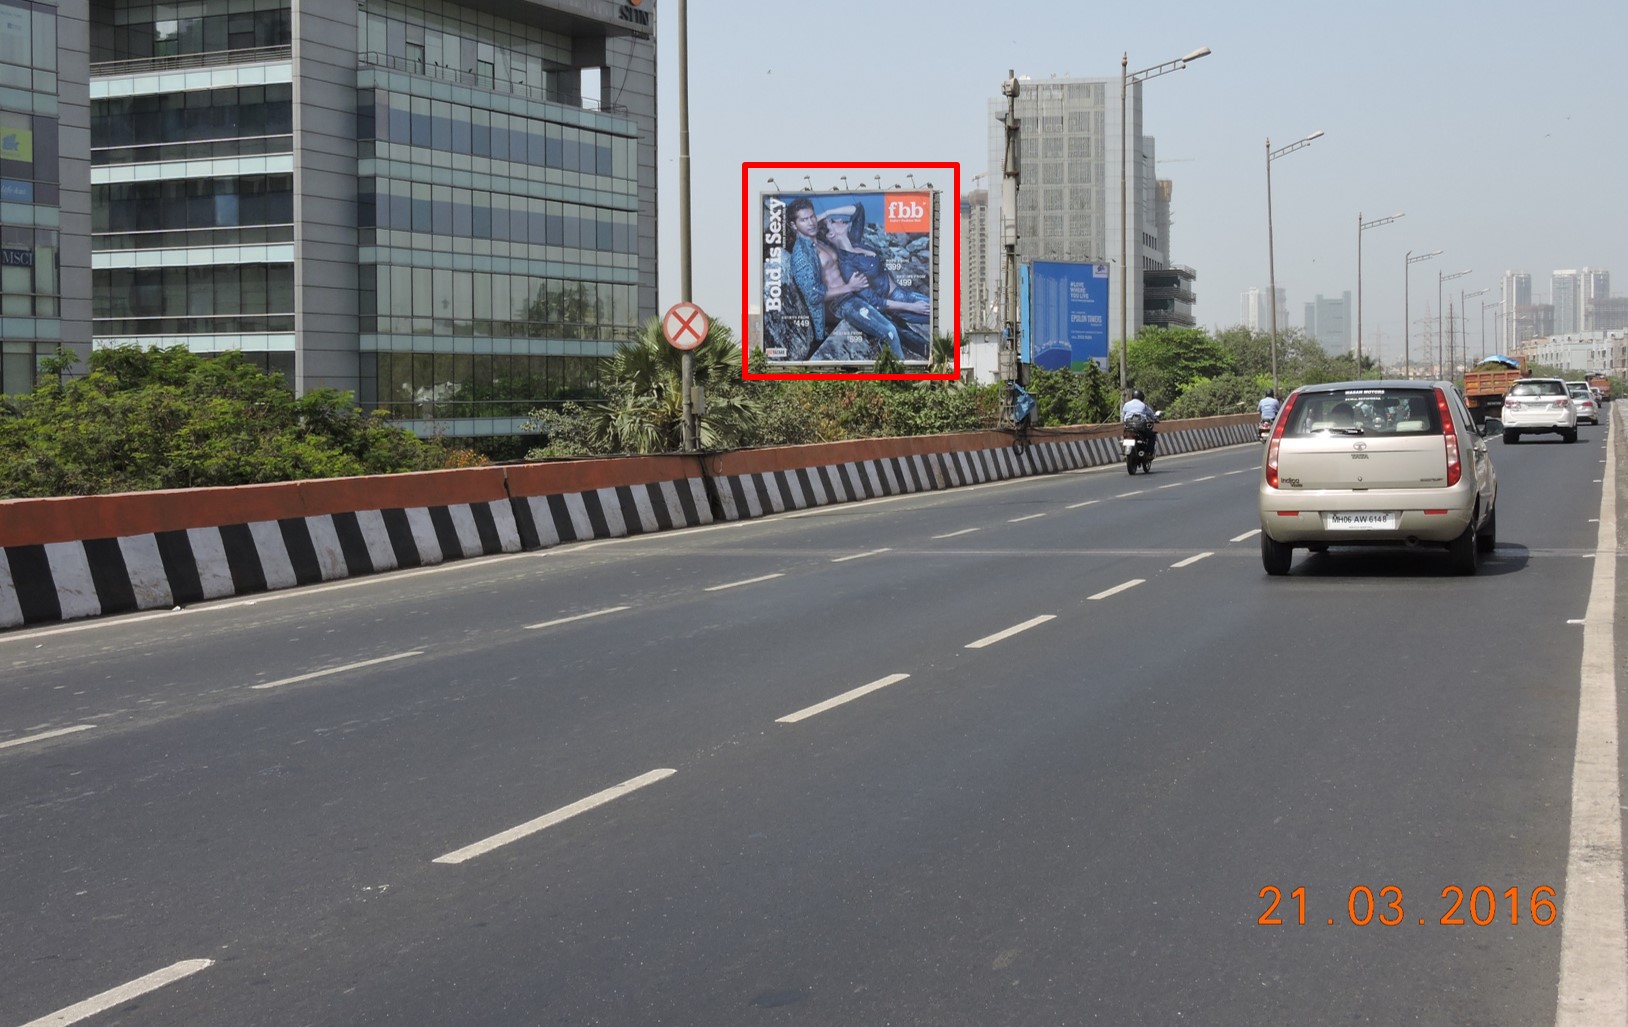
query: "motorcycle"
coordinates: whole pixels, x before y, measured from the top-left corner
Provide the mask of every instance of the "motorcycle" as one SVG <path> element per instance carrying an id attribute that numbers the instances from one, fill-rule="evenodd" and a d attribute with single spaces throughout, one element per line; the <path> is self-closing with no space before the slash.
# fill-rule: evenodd
<path id="1" fill-rule="evenodd" d="M 1144 473 L 1149 473 L 1154 453 L 1155 443 L 1154 423 L 1161 417 L 1160 412 L 1155 412 L 1151 418 L 1141 415 L 1133 414 L 1123 422 L 1122 445 L 1128 474 L 1134 475 L 1139 466 Z"/>
<path id="2" fill-rule="evenodd" d="M 1270 437 L 1273 427 L 1274 422 L 1269 419 L 1264 419 L 1260 421 L 1258 429 L 1258 441 L 1264 444 Z"/>

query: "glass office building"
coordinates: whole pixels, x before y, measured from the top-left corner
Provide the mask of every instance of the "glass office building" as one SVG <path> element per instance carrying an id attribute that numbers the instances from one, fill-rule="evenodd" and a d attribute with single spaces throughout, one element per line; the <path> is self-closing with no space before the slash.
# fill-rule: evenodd
<path id="1" fill-rule="evenodd" d="M 605 357 L 655 311 L 655 58 L 651 4 L 601 0 L 360 0 L 355 6 L 297 0 L 93 0 L 91 7 L 91 124 L 96 344 L 182 344 L 201 352 L 239 350 L 298 389 L 342 388 L 424 430 L 459 436 L 514 433 L 530 408 L 591 386 Z"/>
<path id="2" fill-rule="evenodd" d="M 64 346 L 87 354 L 90 326 L 86 79 L 88 72 L 84 0 L 60 4 L 41 0 L 0 0 L 0 394 L 22 394 L 35 388 L 42 360 Z"/>

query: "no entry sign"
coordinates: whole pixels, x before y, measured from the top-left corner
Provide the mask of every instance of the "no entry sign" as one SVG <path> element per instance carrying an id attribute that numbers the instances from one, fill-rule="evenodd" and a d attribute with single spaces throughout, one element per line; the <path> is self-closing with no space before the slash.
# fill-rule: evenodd
<path id="1" fill-rule="evenodd" d="M 682 302 L 674 305 L 663 316 L 662 325 L 664 334 L 670 345 L 680 350 L 693 350 L 705 340 L 710 327 L 708 316 L 694 303 Z"/>

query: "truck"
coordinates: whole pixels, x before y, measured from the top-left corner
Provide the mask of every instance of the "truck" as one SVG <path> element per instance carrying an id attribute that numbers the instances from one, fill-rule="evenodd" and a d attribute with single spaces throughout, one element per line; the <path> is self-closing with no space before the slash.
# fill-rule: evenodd
<path id="1" fill-rule="evenodd" d="M 1599 390 L 1601 403 L 1611 402 L 1611 380 L 1607 375 L 1597 372 L 1590 372 L 1584 378 L 1591 389 Z"/>
<path id="2" fill-rule="evenodd" d="M 1528 375 L 1529 363 L 1526 357 L 1513 358 L 1493 355 L 1464 373 L 1463 395 L 1476 426 L 1482 426 L 1488 417 L 1501 417 L 1504 396 L 1515 381 Z"/>

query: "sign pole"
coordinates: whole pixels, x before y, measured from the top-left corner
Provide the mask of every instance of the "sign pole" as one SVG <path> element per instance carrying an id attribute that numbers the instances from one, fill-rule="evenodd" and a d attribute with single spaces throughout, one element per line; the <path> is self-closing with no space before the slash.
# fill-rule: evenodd
<path id="1" fill-rule="evenodd" d="M 679 208 L 681 255 L 681 301 L 688 304 L 692 299 L 689 124 L 687 94 L 687 16 L 685 0 L 675 0 L 677 24 L 679 167 Z M 684 349 L 681 358 L 682 417 L 681 446 L 683 452 L 694 452 L 697 448 L 698 427 L 696 423 L 693 393 L 693 356 L 689 349 Z"/>

